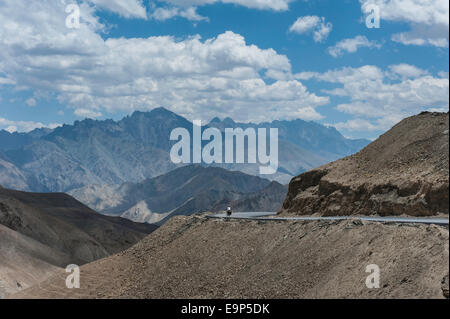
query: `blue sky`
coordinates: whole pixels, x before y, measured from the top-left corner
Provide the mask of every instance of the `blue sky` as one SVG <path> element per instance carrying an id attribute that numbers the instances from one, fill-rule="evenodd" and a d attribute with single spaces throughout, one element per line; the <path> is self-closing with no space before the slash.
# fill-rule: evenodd
<path id="1" fill-rule="evenodd" d="M 189 118 L 207 121 L 216 116 L 230 116 L 239 121 L 263 121 L 300 118 L 336 126 L 345 136 L 375 138 L 401 119 L 424 110 L 448 111 L 448 2 L 439 0 L 422 1 L 416 0 L 291 0 L 168 0 L 159 2 L 131 0 L 94 0 L 78 1 L 50 0 L 35 2 L 6 0 L 0 6 L 0 86 L 0 129 L 26 131 L 35 127 L 59 125 L 88 117 L 100 119 L 110 118 L 118 119 L 136 110 L 149 110 L 158 106 L 163 106 Z M 380 28 L 367 28 L 365 20 L 368 4 L 375 4 L 381 13 Z M 69 28 L 65 22 L 69 13 L 64 11 L 70 3 L 76 3 L 80 9 L 80 28 Z"/>

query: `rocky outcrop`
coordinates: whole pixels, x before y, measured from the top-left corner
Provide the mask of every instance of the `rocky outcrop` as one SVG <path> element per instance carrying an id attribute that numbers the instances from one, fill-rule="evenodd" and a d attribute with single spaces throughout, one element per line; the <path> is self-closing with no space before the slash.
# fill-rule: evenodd
<path id="1" fill-rule="evenodd" d="M 318 214 L 327 216 L 346 215 L 400 215 L 427 216 L 449 213 L 449 137 L 448 132 L 449 122 L 448 113 L 424 113 L 404 120 L 360 152 L 356 154 L 295 177 L 289 185 L 289 191 L 280 213 L 287 215 L 307 215 Z"/>
<path id="2" fill-rule="evenodd" d="M 442 288 L 442 291 L 445 298 L 449 299 L 449 274 L 447 274 L 443 279 L 441 284 Z"/>

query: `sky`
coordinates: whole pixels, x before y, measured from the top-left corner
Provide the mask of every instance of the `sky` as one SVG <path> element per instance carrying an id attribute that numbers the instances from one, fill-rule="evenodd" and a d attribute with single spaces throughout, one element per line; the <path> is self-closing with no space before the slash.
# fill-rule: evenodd
<path id="1" fill-rule="evenodd" d="M 206 122 L 215 117 L 229 117 L 242 122 L 302 119 L 336 127 L 345 137 L 374 139 L 403 118 L 425 111 L 449 111 L 449 3 L 445 0 L 115 0 L 43 0 L 37 1 L 15 0 L 0 0 L 0 129 L 24 132 L 40 127 L 53 127 L 85 118 L 118 120 L 136 110 L 145 111 L 162 106 L 191 120 L 200 119 Z M 377 26 L 377 12 L 380 18 Z"/>

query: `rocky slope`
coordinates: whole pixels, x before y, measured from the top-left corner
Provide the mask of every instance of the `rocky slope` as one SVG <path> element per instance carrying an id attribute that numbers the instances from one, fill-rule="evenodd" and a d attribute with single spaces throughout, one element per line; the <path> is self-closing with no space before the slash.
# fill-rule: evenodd
<path id="1" fill-rule="evenodd" d="M 156 229 L 155 225 L 137 224 L 125 219 L 103 216 L 90 209 L 66 194 L 44 194 L 28 193 L 9 190 L 0 187 L 0 298 L 5 295 L 29 286 L 42 280 L 48 275 L 60 267 L 65 267 L 72 263 L 80 265 L 102 258 L 126 249 Z"/>
<path id="2" fill-rule="evenodd" d="M 126 183 L 119 186 L 93 185 L 68 192 L 73 196 L 90 207 L 103 214 L 123 217 L 138 222 L 156 223 L 160 224 L 165 222 L 170 217 L 178 215 L 190 215 L 200 211 L 223 211 L 228 206 L 232 206 L 235 211 L 277 211 L 281 206 L 287 191 L 287 187 L 275 182 L 235 171 L 229 171 L 216 167 L 205 167 L 197 165 L 192 165 L 176 169 L 166 174 L 138 183 Z"/>
<path id="3" fill-rule="evenodd" d="M 24 173 L 18 168 L 13 164 L 7 161 L 3 160 L 0 152 L 0 185 L 7 185 L 12 188 L 15 189 L 28 190 L 28 180 Z"/>
<path id="4" fill-rule="evenodd" d="M 310 215 L 314 214 L 327 215 L 403 215 L 426 216 L 449 213 L 449 113 L 423 113 L 422 114 L 405 119 L 358 153 L 300 175 L 292 180 L 289 186 L 289 191 L 280 213 L 284 215 Z"/>
<path id="5" fill-rule="evenodd" d="M 119 254 L 86 265 L 81 268 L 81 289 L 69 290 L 64 285 L 66 274 L 62 271 L 40 284 L 13 296 L 15 298 L 243 298 L 443 298 L 446 289 L 445 280 L 449 270 L 449 234 L 447 228 L 430 225 L 401 225 L 362 222 L 358 221 L 322 222 L 293 222 L 214 220 L 199 216 L 174 218 L 135 246 Z M 379 265 L 381 273 L 379 289 L 368 289 L 365 283 L 367 276 L 366 267 L 372 264 Z"/>

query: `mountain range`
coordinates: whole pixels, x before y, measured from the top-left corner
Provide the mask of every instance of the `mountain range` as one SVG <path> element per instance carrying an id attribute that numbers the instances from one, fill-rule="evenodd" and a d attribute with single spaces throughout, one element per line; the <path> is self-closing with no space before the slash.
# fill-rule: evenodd
<path id="1" fill-rule="evenodd" d="M 53 130 L 43 129 L 33 131 L 29 133 L 12 133 L 0 131 L 0 184 L 6 187 L 21 190 L 43 192 L 64 192 L 90 185 L 120 185 L 128 182 L 137 183 L 166 173 L 178 167 L 170 161 L 170 149 L 175 142 L 169 139 L 171 131 L 175 128 L 180 127 L 192 132 L 192 122 L 164 108 L 157 108 L 149 112 L 135 112 L 119 121 L 86 119 L 82 121 L 77 121 L 72 125 L 64 125 Z M 258 124 L 248 123 L 237 123 L 229 118 L 222 120 L 216 118 L 203 128 L 213 127 L 221 129 L 228 127 L 255 128 L 271 127 L 279 129 L 279 168 L 277 174 L 262 176 L 286 184 L 294 176 L 305 171 L 353 153 L 368 144 L 368 140 L 353 140 L 343 137 L 335 128 L 301 120 L 287 121 L 276 121 Z M 254 175 L 259 175 L 259 164 L 218 164 L 218 166 L 231 170 L 237 170 Z"/>

